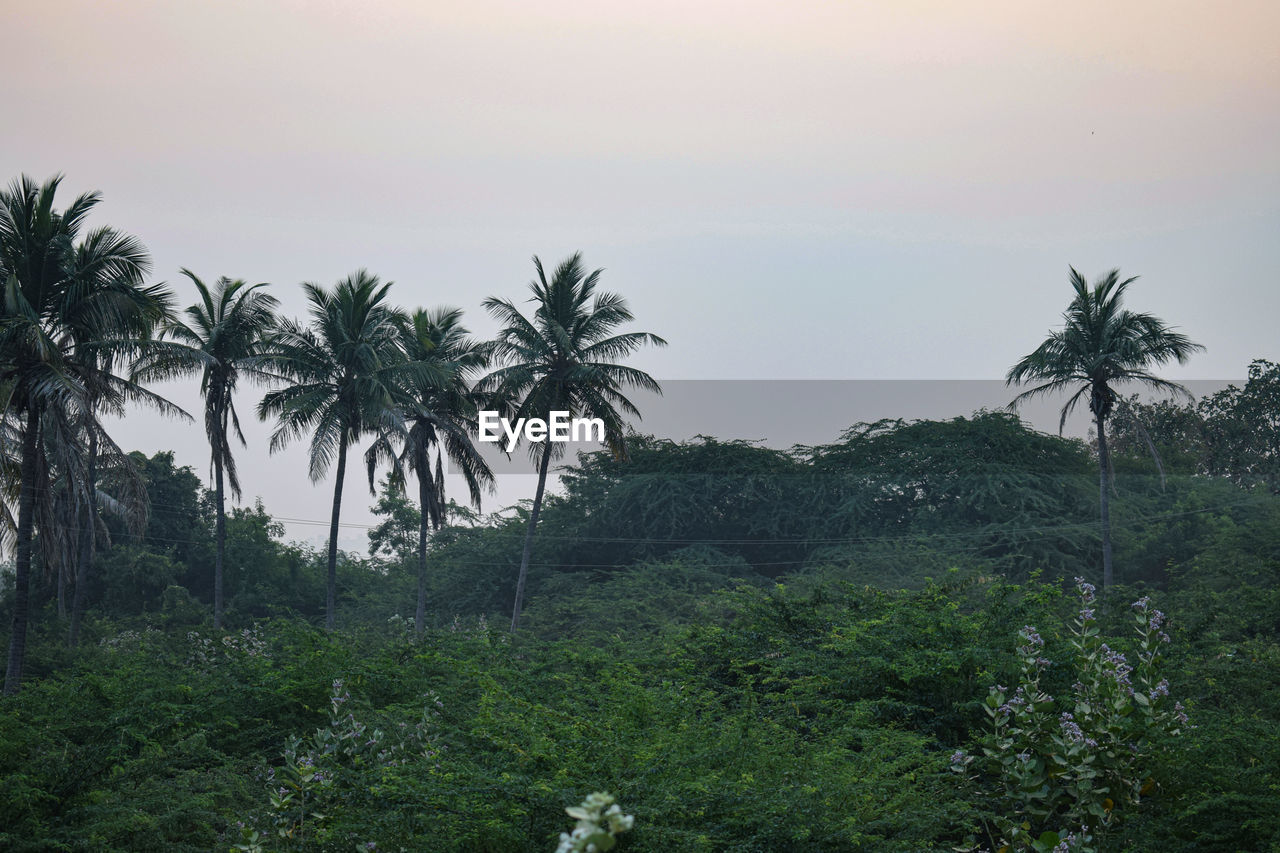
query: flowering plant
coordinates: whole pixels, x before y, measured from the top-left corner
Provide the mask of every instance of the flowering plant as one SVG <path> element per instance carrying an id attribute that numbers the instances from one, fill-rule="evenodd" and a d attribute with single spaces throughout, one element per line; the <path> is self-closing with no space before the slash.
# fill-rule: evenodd
<path id="1" fill-rule="evenodd" d="M 614 848 L 618 835 L 633 828 L 634 817 L 623 813 L 612 795 L 598 792 L 587 796 L 579 806 L 566 808 L 565 812 L 579 822 L 570 833 L 561 833 L 556 853 L 604 853 Z"/>
<path id="2" fill-rule="evenodd" d="M 387 768 L 408 764 L 414 756 L 433 760 L 444 747 L 435 745 L 431 739 L 431 726 L 443 704 L 434 693 L 425 694 L 422 718 L 417 724 L 388 733 L 362 722 L 344 707 L 351 699 L 341 679 L 332 682 L 329 725 L 316 731 L 308 743 L 293 735 L 285 742 L 283 767 L 266 769 L 269 803 L 266 820 L 271 829 L 264 831 L 241 825 L 242 842 L 232 849 L 246 853 L 262 853 L 267 838 L 274 834 L 278 845 L 304 846 L 304 842 L 327 839 L 327 805 L 337 793 L 358 783 L 357 776 L 362 768 Z M 361 842 L 360 850 L 376 850 L 375 842 Z"/>
<path id="3" fill-rule="evenodd" d="M 1032 625 L 1019 631 L 1019 681 L 1012 693 L 1000 685 L 991 686 L 984 705 L 991 727 L 977 756 L 957 750 L 951 761 L 952 770 L 972 783 L 995 777 L 1002 816 L 996 819 L 1000 849 L 1052 853 L 1084 853 L 1096 850 L 1095 839 L 1123 813 L 1122 807 L 1135 807 L 1156 785 L 1144 768 L 1165 737 L 1178 735 L 1188 722 L 1181 703 L 1170 700 L 1168 682 L 1158 674 L 1162 647 L 1170 639 L 1163 629 L 1166 617 L 1145 596 L 1132 605 L 1137 636 L 1137 667 L 1101 639 L 1095 613 L 1095 587 L 1078 577 L 1075 582 L 1082 606 L 1070 625 L 1070 644 L 1075 653 L 1076 680 L 1068 695 L 1055 700 L 1040 683 L 1051 662 L 1043 656 L 1044 640 Z"/>

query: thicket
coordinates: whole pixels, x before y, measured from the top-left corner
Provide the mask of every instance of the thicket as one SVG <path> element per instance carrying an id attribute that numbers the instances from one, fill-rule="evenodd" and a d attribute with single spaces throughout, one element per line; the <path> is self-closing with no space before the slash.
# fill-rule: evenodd
<path id="1" fill-rule="evenodd" d="M 348 554 L 339 562 L 339 630 L 324 632 L 325 555 L 286 542 L 264 506 L 237 508 L 227 522 L 226 631 L 210 628 L 212 511 L 196 477 L 164 453 L 139 458 L 154 506 L 142 538 L 118 528 L 94 566 L 82 646 L 69 651 L 52 581 L 38 570 L 26 686 L 0 706 L 0 848 L 19 850 L 210 850 L 257 842 L 266 850 L 553 850 L 566 828 L 565 812 L 591 791 L 610 791 L 636 820 L 617 850 L 993 850 L 1012 816 L 1008 774 L 988 765 L 962 781 L 952 769 L 956 752 L 980 756 L 993 731 L 986 698 L 993 687 L 1028 683 L 1025 626 L 1036 627 L 1033 682 L 1065 705 L 1051 709 L 1057 736 L 1076 742 L 1059 715 L 1076 710 L 1083 623 L 1073 576 L 1097 580 L 1096 467 L 1087 444 L 1033 433 L 1004 413 L 947 421 L 858 425 L 831 445 L 787 451 L 707 438 L 682 444 L 635 436 L 629 463 L 591 454 L 563 472 L 561 491 L 547 501 L 531 566 L 525 630 L 513 637 L 506 628 L 525 510 L 482 518 L 459 513 L 430 542 L 429 629 L 416 638 L 409 620 L 416 596 L 414 506 L 389 490 L 380 495 L 372 558 Z M 1211 470 L 1208 438 L 1181 457 L 1166 452 L 1164 486 L 1141 438 L 1117 425 L 1115 530 L 1117 585 L 1091 607 L 1089 637 L 1136 666 L 1148 641 L 1134 635 L 1134 599 L 1161 613 L 1161 699 L 1181 703 L 1189 724 L 1142 756 L 1135 797 L 1109 791 L 1091 811 L 1090 843 L 1105 850 L 1273 850 L 1280 828 L 1280 503 L 1264 470 Z M 1076 816 L 1046 765 L 1027 772 L 1056 793 L 1048 814 L 1025 813 L 1038 842 Z M 1212 415 L 1195 407 L 1150 407 L 1146 422 L 1159 445 Z M 1052 738 L 1028 741 L 1053 764 Z"/>

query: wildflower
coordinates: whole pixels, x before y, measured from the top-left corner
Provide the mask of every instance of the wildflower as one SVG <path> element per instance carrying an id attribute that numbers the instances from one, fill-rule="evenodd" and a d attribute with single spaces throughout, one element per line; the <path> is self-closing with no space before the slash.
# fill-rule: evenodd
<path id="1" fill-rule="evenodd" d="M 1073 715 L 1069 712 L 1063 711 L 1060 717 L 1060 727 L 1064 735 L 1070 740 L 1075 743 L 1083 743 L 1085 739 L 1084 735 L 1078 724 L 1074 720 Z"/>
<path id="2" fill-rule="evenodd" d="M 1149 596 L 1144 596 L 1132 603 L 1132 609 L 1143 611 L 1147 610 L 1150 600 Z"/>
<path id="3" fill-rule="evenodd" d="M 1150 695 L 1152 699 L 1163 697 L 1168 695 L 1168 684 L 1167 679 L 1162 679 L 1152 690 Z"/>
<path id="4" fill-rule="evenodd" d="M 1088 583 L 1081 577 L 1077 576 L 1074 580 L 1078 590 L 1086 603 L 1091 603 L 1095 597 L 1096 588 L 1093 584 Z"/>

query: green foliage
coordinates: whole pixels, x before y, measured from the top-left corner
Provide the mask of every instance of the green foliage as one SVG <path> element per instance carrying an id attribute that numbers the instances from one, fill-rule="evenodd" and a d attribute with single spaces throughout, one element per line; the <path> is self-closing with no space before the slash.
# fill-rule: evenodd
<path id="1" fill-rule="evenodd" d="M 828 561 L 861 559 L 909 531 L 911 542 L 952 555 L 969 554 L 1009 575 L 1024 578 L 1037 569 L 1060 573 L 1080 563 L 1097 536 L 1084 522 L 1094 510 L 1090 492 L 1096 492 L 1096 480 L 1090 481 L 1088 454 L 1082 444 L 1034 432 L 1009 412 L 986 412 L 947 421 L 885 421 L 856 425 L 845 432 L 838 443 L 804 449 L 813 470 L 796 502 L 820 523 L 808 534 L 822 544 L 813 557 Z"/>
<path id="2" fill-rule="evenodd" d="M 1166 469 L 1172 473 L 1195 474 L 1222 477 L 1243 487 L 1260 485 L 1274 493 L 1280 493 L 1280 365 L 1260 358 L 1249 365 L 1247 380 L 1243 387 L 1232 385 L 1197 402 L 1158 401 L 1151 404 L 1132 397 L 1115 423 L 1116 451 L 1128 467 L 1149 471 L 1152 467 L 1147 454 L 1147 440 L 1157 449 Z"/>
<path id="3" fill-rule="evenodd" d="M 403 489 L 396 488 L 385 478 L 379 485 L 377 500 L 371 511 L 383 520 L 368 531 L 370 554 L 376 557 L 389 558 L 399 565 L 409 565 L 415 556 L 418 544 L 418 534 L 421 521 L 421 512 L 405 493 Z"/>
<path id="4" fill-rule="evenodd" d="M 1064 598 L 1058 580 L 1067 571 L 1092 574 L 1092 465 L 1083 444 L 1034 433 L 1005 413 L 948 421 L 860 425 L 831 445 L 788 452 L 703 437 L 683 444 L 632 436 L 630 463 L 591 453 L 566 471 L 564 495 L 548 499 L 530 571 L 525 633 L 490 629 L 508 609 L 529 511 L 484 517 L 459 512 L 428 539 L 427 627 L 419 637 L 407 617 L 416 581 L 412 566 L 391 556 L 336 555 L 338 603 L 348 630 L 330 635 L 314 628 L 325 612 L 326 554 L 281 541 L 282 529 L 259 504 L 227 517 L 227 624 L 235 630 L 209 630 L 210 509 L 196 477 L 163 454 L 141 460 L 147 480 L 175 514 L 158 513 L 140 542 L 124 536 L 99 554 L 86 647 L 68 651 L 54 615 L 52 588 L 38 584 L 28 690 L 0 705 L 0 848 L 22 850 L 337 850 L 548 851 L 566 831 L 562 814 L 588 791 L 612 790 L 637 819 L 616 849 L 906 851 L 966 848 L 990 826 L 1025 848 L 1210 851 L 1265 849 L 1280 832 L 1280 744 L 1280 499 L 1222 478 L 1174 473 L 1164 483 L 1135 466 L 1115 494 L 1117 575 L 1179 617 L 1172 628 L 1107 596 L 1088 620 Z M 995 752 L 973 787 L 957 786 L 946 756 L 983 740 Z M 1056 698 L 1008 721 L 995 742 L 992 720 L 1018 689 Z M 411 504 L 387 501 L 387 539 L 413 551 Z M 1016 625 L 1073 625 L 1044 635 L 1044 649 L 1012 649 Z M 1177 713 L 1163 690 L 1193 709 L 1196 726 L 1166 739 Z M 990 706 L 979 698 L 990 683 L 1014 684 Z"/>
<path id="5" fill-rule="evenodd" d="M 1168 680 L 1161 676 L 1161 646 L 1170 639 L 1163 629 L 1165 614 L 1150 607 L 1147 596 L 1134 603 L 1137 636 L 1136 666 L 1100 640 L 1094 586 L 1077 578 L 1082 607 L 1071 623 L 1069 645 L 1076 660 L 1067 676 L 1076 678 L 1068 693 L 1055 699 L 1041 684 L 1053 662 L 1044 656 L 1045 641 L 1033 626 L 1020 631 L 1018 687 L 1010 694 L 999 684 L 990 688 L 983 708 L 991 722 L 991 730 L 982 740 L 982 758 L 955 752 L 951 769 L 981 787 L 988 777 L 994 780 L 996 807 L 994 822 L 1001 836 L 996 846 L 1033 851 L 1095 851 L 1094 840 L 1158 785 L 1149 774 L 1153 752 L 1167 748 L 1167 738 L 1180 734 L 1188 722 L 1181 703 L 1170 699 Z"/>

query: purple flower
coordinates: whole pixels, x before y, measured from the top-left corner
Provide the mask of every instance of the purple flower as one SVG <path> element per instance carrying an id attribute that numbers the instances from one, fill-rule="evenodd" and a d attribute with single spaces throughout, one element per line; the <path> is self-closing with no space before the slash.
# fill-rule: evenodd
<path id="1" fill-rule="evenodd" d="M 1149 596 L 1144 596 L 1132 603 L 1133 609 L 1144 611 L 1148 608 L 1150 601 Z"/>
<path id="2" fill-rule="evenodd" d="M 1095 597 L 1096 588 L 1093 584 L 1088 583 L 1081 577 L 1074 578 L 1077 589 L 1086 603 L 1091 603 Z"/>
<path id="3" fill-rule="evenodd" d="M 1168 695 L 1168 684 L 1167 679 L 1162 679 L 1152 690 L 1150 695 L 1152 699 L 1163 697 Z"/>
<path id="4" fill-rule="evenodd" d="M 1075 743 L 1083 743 L 1085 739 L 1084 735 L 1078 724 L 1074 721 L 1073 716 L 1070 712 L 1063 712 L 1060 716 L 1060 727 L 1064 735 L 1070 740 Z"/>

